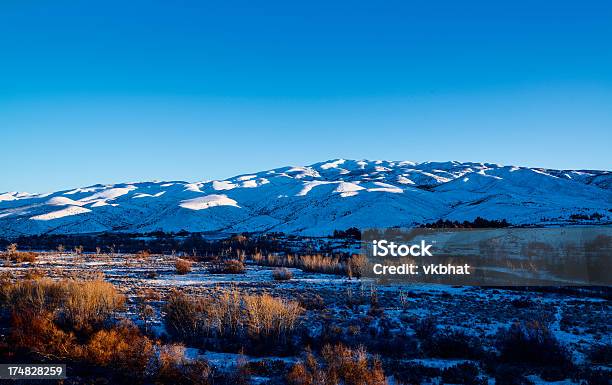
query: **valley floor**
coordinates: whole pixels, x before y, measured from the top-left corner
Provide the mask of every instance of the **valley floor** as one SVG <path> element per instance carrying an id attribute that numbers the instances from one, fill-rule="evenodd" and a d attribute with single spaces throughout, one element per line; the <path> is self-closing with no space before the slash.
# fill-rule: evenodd
<path id="1" fill-rule="evenodd" d="M 164 341 L 177 340 L 168 332 L 164 322 L 164 300 L 175 289 L 193 299 L 230 290 L 251 294 L 267 293 L 274 297 L 298 302 L 305 309 L 299 320 L 295 340 L 284 348 L 260 347 L 245 351 L 235 344 L 183 341 L 188 359 L 202 358 L 220 369 L 248 364 L 250 383 L 283 383 L 292 365 L 304 360 L 306 345 L 316 354 L 326 344 L 341 344 L 355 348 L 363 345 L 371 357 L 379 357 L 388 383 L 552 383 L 556 384 L 607 383 L 612 373 L 610 358 L 612 310 L 607 289 L 597 290 L 552 289 L 533 291 L 492 288 L 435 286 L 382 286 L 370 281 L 336 275 L 307 272 L 291 267 L 292 279 L 281 281 L 274 279 L 274 268 L 246 262 L 246 272 L 242 274 L 211 274 L 209 262 L 194 262 L 187 274 L 177 274 L 173 256 L 153 255 L 142 258 L 136 255 L 106 254 L 41 253 L 36 262 L 8 264 L 0 268 L 2 275 L 16 280 L 25 277 L 75 278 L 82 279 L 101 275 L 127 296 L 126 306 L 118 316 L 131 319 L 145 332 Z M 500 351 L 513 348 L 499 342 L 514 331 L 521 330 L 527 335 L 539 333 L 546 339 L 549 331 L 555 341 L 549 346 L 536 343 L 535 348 L 543 350 L 537 354 L 557 356 L 558 352 L 545 351 L 559 349 L 567 353 L 572 368 L 560 368 L 555 362 L 529 362 Z M 144 303 L 154 310 L 144 317 L 141 310 Z M 545 329 L 538 332 L 528 328 Z"/>

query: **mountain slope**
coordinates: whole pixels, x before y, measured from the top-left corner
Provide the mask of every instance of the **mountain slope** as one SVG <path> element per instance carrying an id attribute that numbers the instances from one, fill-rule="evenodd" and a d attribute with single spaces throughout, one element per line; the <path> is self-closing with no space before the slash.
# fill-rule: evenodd
<path id="1" fill-rule="evenodd" d="M 107 231 L 141 232 L 156 231 L 280 231 L 291 233 L 319 235 L 350 227 L 407 226 L 444 219 L 471 220 L 478 216 L 490 219 L 505 219 L 514 224 L 567 224 L 573 214 L 590 215 L 596 212 L 604 216 L 599 222 L 610 222 L 612 213 L 612 173 L 608 171 L 551 170 L 497 165 L 489 163 L 361 161 L 339 159 L 301 167 L 286 167 L 222 180 L 191 183 L 181 181 L 128 183 L 112 185 L 97 185 L 45 194 L 0 193 L 0 236 L 49 233 L 83 233 Z"/>

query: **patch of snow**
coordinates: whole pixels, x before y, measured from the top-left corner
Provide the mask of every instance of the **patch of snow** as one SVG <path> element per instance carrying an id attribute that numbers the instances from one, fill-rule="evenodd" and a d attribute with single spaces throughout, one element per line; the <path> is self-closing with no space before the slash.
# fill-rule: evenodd
<path id="1" fill-rule="evenodd" d="M 287 173 L 301 173 L 295 175 L 295 178 L 300 179 L 306 177 L 311 177 L 316 178 L 320 177 L 320 175 L 317 171 L 310 167 L 294 167 L 288 170 L 287 169 Z"/>
<path id="2" fill-rule="evenodd" d="M 0 202 L 3 201 L 12 201 L 18 199 L 11 193 L 3 193 L 5 194 L 0 194 Z"/>
<path id="3" fill-rule="evenodd" d="M 537 169 L 532 169 L 533 172 L 543 175 L 558 179 L 559 179 L 558 177 L 545 172 L 543 170 Z"/>
<path id="4" fill-rule="evenodd" d="M 100 200 L 91 205 L 91 207 L 98 207 L 107 206 L 110 204 L 103 200 Z"/>
<path id="5" fill-rule="evenodd" d="M 224 195 L 213 194 L 201 197 L 180 201 L 179 205 L 180 207 L 192 210 L 200 210 L 207 209 L 211 207 L 220 206 L 228 206 L 239 207 L 236 201 Z"/>
<path id="6" fill-rule="evenodd" d="M 201 183 L 189 183 L 184 185 L 185 189 L 185 191 L 200 192 L 200 193 L 203 192 L 199 189 L 203 186 L 202 185 Z"/>
<path id="7" fill-rule="evenodd" d="M 166 191 L 161 191 L 155 194 L 140 193 L 136 194 L 131 198 L 137 198 L 154 197 L 158 197 L 164 194 L 165 192 Z"/>
<path id="8" fill-rule="evenodd" d="M 403 189 L 400 188 L 387 183 L 379 182 L 374 182 L 375 186 L 376 185 L 381 187 L 371 188 L 367 189 L 368 192 L 379 192 L 398 193 L 403 193 Z"/>
<path id="9" fill-rule="evenodd" d="M 227 190 L 231 190 L 237 187 L 237 185 L 229 181 L 213 181 L 212 183 L 212 187 L 213 189 L 218 191 Z"/>
<path id="10" fill-rule="evenodd" d="M 336 168 L 341 164 L 345 163 L 345 160 L 343 159 L 338 159 L 338 160 L 331 162 L 326 163 L 321 165 L 320 168 L 324 170 L 327 170 L 332 168 Z"/>
<path id="11" fill-rule="evenodd" d="M 78 200 L 80 201 L 78 202 L 89 203 L 93 202 L 97 200 L 112 200 L 116 198 L 127 194 L 131 191 L 137 189 L 134 185 L 130 185 L 126 187 L 116 188 L 110 188 L 110 189 L 98 192 L 88 197 L 83 198 Z"/>
<path id="12" fill-rule="evenodd" d="M 416 183 L 411 180 L 407 178 L 402 175 L 401 175 L 397 177 L 397 182 L 401 184 L 409 184 L 413 185 Z"/>
<path id="13" fill-rule="evenodd" d="M 76 201 L 66 197 L 53 197 L 46 202 L 46 204 L 56 206 L 81 206 L 85 204 L 85 203 L 78 201 Z"/>
<path id="14" fill-rule="evenodd" d="M 242 185 L 243 188 L 254 188 L 258 187 L 257 181 L 253 180 L 247 180 L 243 182 Z"/>
<path id="15" fill-rule="evenodd" d="M 341 182 L 339 184 L 338 182 L 338 187 L 333 191 L 336 193 L 340 193 L 341 197 L 348 197 L 357 195 L 359 190 L 365 190 L 365 188 L 361 186 L 360 187 L 357 183 Z"/>
<path id="16" fill-rule="evenodd" d="M 103 187 L 99 186 L 94 186 L 90 187 L 82 188 L 77 188 L 70 191 L 64 193 L 64 195 L 71 195 L 79 193 L 88 193 L 97 191 L 101 189 L 103 189 Z"/>
<path id="17" fill-rule="evenodd" d="M 321 181 L 307 181 L 309 182 L 304 182 L 302 190 L 295 196 L 305 196 L 315 187 L 322 185 L 331 184 L 335 182 Z"/>
<path id="18" fill-rule="evenodd" d="M 78 206 L 68 206 L 68 207 L 55 211 L 44 214 L 34 216 L 29 219 L 43 221 L 51 220 L 65 217 L 70 216 L 82 214 L 87 213 L 92 211 L 88 209 Z"/>

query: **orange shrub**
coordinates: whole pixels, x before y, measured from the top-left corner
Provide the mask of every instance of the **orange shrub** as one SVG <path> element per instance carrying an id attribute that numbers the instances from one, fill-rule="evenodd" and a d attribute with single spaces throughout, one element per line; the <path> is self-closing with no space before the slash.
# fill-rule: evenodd
<path id="1" fill-rule="evenodd" d="M 354 350 L 342 345 L 326 345 L 321 352 L 323 362 L 320 364 L 312 354 L 308 352 L 305 360 L 296 364 L 292 367 L 287 375 L 287 382 L 292 385 L 344 384 L 347 385 L 383 385 L 387 384 L 381 363 L 378 359 L 369 359 L 365 350 L 361 348 Z"/>
<path id="2" fill-rule="evenodd" d="M 37 354 L 42 356 L 55 357 L 62 359 L 79 359 L 82 355 L 82 349 L 78 344 L 74 333 L 64 331 L 58 327 L 53 321 L 52 314 L 45 312 L 37 313 L 30 311 L 25 311 L 17 313 L 13 313 L 11 323 L 11 329 L 9 339 L 12 346 L 18 349 L 23 349 Z"/>
<path id="3" fill-rule="evenodd" d="M 176 272 L 181 275 L 186 274 L 192 271 L 192 262 L 184 259 L 177 259 L 175 263 Z"/>
<path id="4" fill-rule="evenodd" d="M 226 261 L 216 262 L 212 264 L 210 268 L 209 267 L 209 272 L 213 274 L 243 274 L 246 270 L 245 265 L 241 261 L 237 260 L 228 260 Z"/>
<path id="5" fill-rule="evenodd" d="M 150 339 L 142 335 L 137 327 L 129 322 L 123 322 L 118 325 L 108 330 L 103 329 L 95 333 L 85 347 L 85 356 L 87 360 L 93 364 L 100 366 L 111 366 L 121 368 L 122 374 L 130 376 L 142 376 L 144 375 L 148 365 L 155 355 L 154 344 Z"/>
<path id="6" fill-rule="evenodd" d="M 27 262 L 31 263 L 35 262 L 39 255 L 38 253 L 32 252 L 15 252 L 11 257 L 11 259 L 17 262 Z"/>

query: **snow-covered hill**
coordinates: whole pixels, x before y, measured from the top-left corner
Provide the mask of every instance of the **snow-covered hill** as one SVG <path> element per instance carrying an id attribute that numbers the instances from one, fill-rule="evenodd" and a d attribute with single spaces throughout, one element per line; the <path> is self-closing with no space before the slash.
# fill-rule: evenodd
<path id="1" fill-rule="evenodd" d="M 538 169 L 481 163 L 343 160 L 339 159 L 301 167 L 286 167 L 222 180 L 191 183 L 177 181 L 127 183 L 112 185 L 98 185 L 46 194 L 0 193 L 0 236 L 49 233 L 86 233 L 106 231 L 145 232 L 160 230 L 167 231 L 282 231 L 288 233 L 320 235 L 351 227 L 408 226 L 444 219 L 457 220 L 473 220 L 478 216 L 488 219 L 505 219 L 513 224 L 561 224 L 572 223 L 571 215 L 600 213 L 604 217 L 596 223 L 609 223 L 612 219 L 612 172 Z"/>

